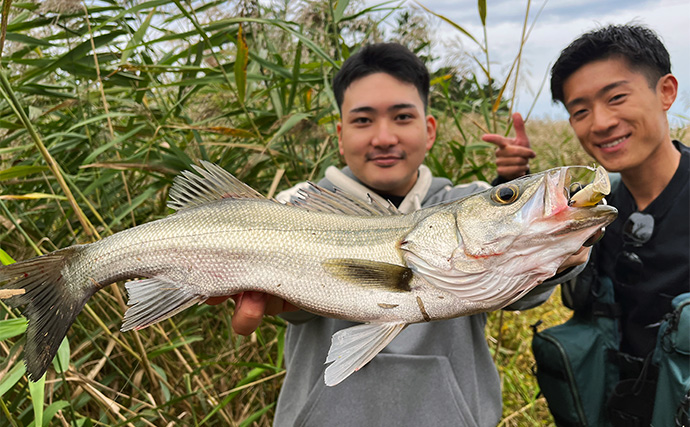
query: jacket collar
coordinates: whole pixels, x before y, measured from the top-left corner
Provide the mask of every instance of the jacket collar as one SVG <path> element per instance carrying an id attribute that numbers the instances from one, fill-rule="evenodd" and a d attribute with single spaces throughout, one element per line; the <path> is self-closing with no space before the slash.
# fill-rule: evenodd
<path id="1" fill-rule="evenodd" d="M 387 205 L 388 201 L 383 198 L 372 190 L 364 185 L 352 174 L 351 170 L 347 167 L 341 170 L 331 165 L 325 172 L 325 177 L 333 186 L 361 199 L 366 200 L 368 196 L 380 203 Z M 397 209 L 403 213 L 411 213 L 421 208 L 422 202 L 427 194 L 432 183 L 432 175 L 429 169 L 424 165 L 420 165 L 418 174 L 418 178 L 415 184 L 405 197 Z"/>

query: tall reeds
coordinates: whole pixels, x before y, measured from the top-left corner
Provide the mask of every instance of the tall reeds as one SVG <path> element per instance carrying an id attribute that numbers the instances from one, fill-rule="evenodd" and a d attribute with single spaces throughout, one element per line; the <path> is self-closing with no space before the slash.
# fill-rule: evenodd
<path id="1" fill-rule="evenodd" d="M 167 215 L 166 199 L 173 177 L 201 159 L 215 162 L 267 196 L 306 179 L 317 180 L 329 165 L 340 165 L 334 133 L 338 115 L 329 83 L 342 61 L 361 44 L 388 38 L 381 22 L 396 22 L 396 34 L 422 34 L 410 42 L 419 53 L 434 56 L 424 32 L 414 28 L 422 11 L 393 1 L 370 7 L 355 1 L 258 2 L 245 0 L 223 1 L 98 1 L 54 0 L 34 3 L 3 0 L 0 75 L 0 259 L 5 264 L 76 243 L 87 243 L 120 230 Z M 0 426 L 81 425 L 270 425 L 284 370 L 282 363 L 285 323 L 278 318 L 267 319 L 255 334 L 246 338 L 231 333 L 231 306 L 199 306 L 140 332 L 118 333 L 125 306 L 121 283 L 97 294 L 76 321 L 47 376 L 35 385 L 27 381 L 21 359 L 26 323 L 18 312 L 0 303 Z M 477 3 L 485 33 L 479 39 L 445 17 L 460 34 L 480 46 L 485 57 L 476 59 L 479 71 L 475 76 L 446 69 L 435 71 L 431 111 L 441 120 L 443 132 L 427 162 L 435 173 L 459 181 L 493 178 L 492 149 L 478 139 L 484 131 L 509 132 L 512 103 L 508 88 L 519 76 L 520 51 L 507 76 L 492 75 L 486 24 L 487 3 Z M 493 315 L 488 330 L 504 380 L 507 425 L 543 425 L 549 419 L 530 376 L 526 318 L 512 313 L 501 321 Z M 581 156 L 567 129 L 552 137 L 574 148 L 543 156 L 538 169 L 571 162 Z M 523 44 L 529 32 L 526 18 Z M 552 314 L 555 305 L 542 308 Z"/>

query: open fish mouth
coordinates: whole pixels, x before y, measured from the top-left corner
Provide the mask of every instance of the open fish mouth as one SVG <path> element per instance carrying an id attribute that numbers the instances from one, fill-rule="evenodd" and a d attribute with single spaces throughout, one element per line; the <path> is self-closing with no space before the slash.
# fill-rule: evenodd
<path id="1" fill-rule="evenodd" d="M 612 191 L 608 174 L 604 168 L 600 166 L 596 168 L 581 166 L 569 167 L 560 173 L 557 190 L 550 189 L 557 192 L 562 191 L 567 201 L 568 213 L 570 220 L 564 223 L 564 227 L 555 233 L 557 235 L 600 226 L 601 228 L 597 230 L 584 242 L 584 246 L 591 246 L 603 236 L 604 226 L 613 221 L 617 215 L 617 210 L 606 204 L 605 197 Z M 580 175 L 591 175 L 593 171 L 594 175 L 589 183 L 583 186 L 580 180 L 574 180 Z M 550 208 L 545 204 L 545 210 Z"/>
<path id="2" fill-rule="evenodd" d="M 596 221 L 600 216 L 608 217 L 612 214 L 615 215 L 615 211 L 612 207 L 602 208 L 606 204 L 605 197 L 611 192 L 611 186 L 608 174 L 603 167 L 573 166 L 568 166 L 553 169 L 502 185 L 516 187 L 523 186 L 525 195 L 529 200 L 523 203 L 521 207 L 521 218 L 526 219 L 528 223 L 539 218 L 543 220 L 554 219 L 563 226 L 572 221 L 585 222 L 589 219 Z M 531 193 L 528 189 L 530 183 L 537 180 L 541 182 Z M 498 189 L 493 192 L 502 191 Z"/>
<path id="3" fill-rule="evenodd" d="M 575 207 L 595 206 L 601 202 L 605 203 L 604 197 L 609 194 L 611 190 L 610 181 L 607 173 L 603 167 L 599 166 L 596 169 L 592 168 L 586 168 L 594 171 L 595 175 L 594 179 L 584 187 L 578 182 L 571 183 L 568 187 L 569 205 Z"/>
<path id="4" fill-rule="evenodd" d="M 601 204 L 606 205 L 606 201 L 605 196 L 610 194 L 611 188 L 609 176 L 602 166 L 596 168 L 594 179 L 584 187 L 577 181 L 569 186 L 569 205 L 572 207 L 582 207 L 595 206 Z M 600 241 L 605 232 L 605 227 L 602 227 L 583 243 L 583 246 L 589 247 Z M 615 219 L 616 213 L 609 209 L 610 214 Z"/>
<path id="5" fill-rule="evenodd" d="M 597 205 L 606 205 L 605 197 L 612 191 L 607 171 L 601 166 L 596 168 L 584 166 L 570 166 L 550 170 L 545 173 L 543 193 L 543 214 L 544 218 L 555 216 L 563 212 L 568 212 L 573 218 L 598 217 L 600 212 L 603 213 L 613 209 L 596 209 Z M 583 186 L 583 182 L 588 183 Z"/>

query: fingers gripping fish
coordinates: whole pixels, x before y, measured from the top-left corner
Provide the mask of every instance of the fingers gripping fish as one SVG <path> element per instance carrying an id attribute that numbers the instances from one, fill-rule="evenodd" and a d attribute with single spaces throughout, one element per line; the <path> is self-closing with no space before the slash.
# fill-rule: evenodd
<path id="1" fill-rule="evenodd" d="M 499 309 L 513 302 L 547 278 L 598 229 L 615 219 L 616 209 L 596 203 L 604 196 L 606 175 L 602 168 L 596 171 L 597 187 L 571 201 L 567 190 L 572 167 L 559 168 L 528 176 L 450 203 L 436 205 L 404 216 L 393 207 L 359 200 L 338 191 L 332 192 L 314 186 L 295 203 L 283 204 L 267 199 L 216 165 L 206 162 L 174 179 L 169 206 L 178 212 L 165 218 L 125 230 L 94 243 L 68 247 L 40 257 L 0 267 L 0 284 L 10 306 L 23 306 L 28 322 L 25 358 L 30 379 L 38 380 L 45 372 L 75 318 L 94 293 L 115 281 L 128 280 L 129 306 L 121 330 L 142 329 L 210 298 L 247 291 L 258 291 L 276 295 L 312 313 L 363 323 L 334 334 L 326 362 L 325 383 L 335 386 L 374 357 L 409 324 L 443 319 Z"/>

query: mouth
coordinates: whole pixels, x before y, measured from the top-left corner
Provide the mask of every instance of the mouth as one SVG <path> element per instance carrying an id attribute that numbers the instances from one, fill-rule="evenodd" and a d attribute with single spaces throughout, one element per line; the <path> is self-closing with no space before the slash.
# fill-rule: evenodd
<path id="1" fill-rule="evenodd" d="M 605 231 L 605 227 L 616 219 L 618 211 L 611 206 L 602 204 L 586 208 L 572 216 L 570 219 L 562 223 L 562 227 L 555 231 L 552 235 L 567 235 L 576 232 L 582 231 L 587 233 L 586 239 L 581 246 L 591 246 L 601 239 Z"/>
<path id="2" fill-rule="evenodd" d="M 600 166 L 595 169 L 591 168 L 586 168 L 596 172 L 593 180 L 583 187 L 578 183 L 574 183 L 581 187 L 576 191 L 571 193 L 566 190 L 566 196 L 568 199 L 569 213 L 570 219 L 562 232 L 571 232 L 586 229 L 591 229 L 592 233 L 583 244 L 583 246 L 591 246 L 603 237 L 603 227 L 611 223 L 617 216 L 617 210 L 606 204 L 604 197 L 610 193 L 611 189 L 608 174 L 603 167 Z"/>
<path id="3" fill-rule="evenodd" d="M 403 153 L 396 153 L 394 154 L 375 154 L 367 156 L 367 160 L 379 166 L 390 166 L 394 165 L 406 157 Z"/>
<path id="4" fill-rule="evenodd" d="M 568 195 L 569 199 L 568 204 L 573 207 L 595 206 L 604 200 L 604 197 L 610 193 L 611 189 L 609 178 L 607 173 L 603 167 L 599 166 L 596 170 L 594 178 L 590 183 L 583 187 L 577 183 L 581 187 L 575 192 L 573 192 Z"/>
<path id="5" fill-rule="evenodd" d="M 622 143 L 630 137 L 630 133 L 621 137 L 615 139 L 606 143 L 598 144 L 598 147 L 605 150 L 610 149 L 616 147 Z"/>

